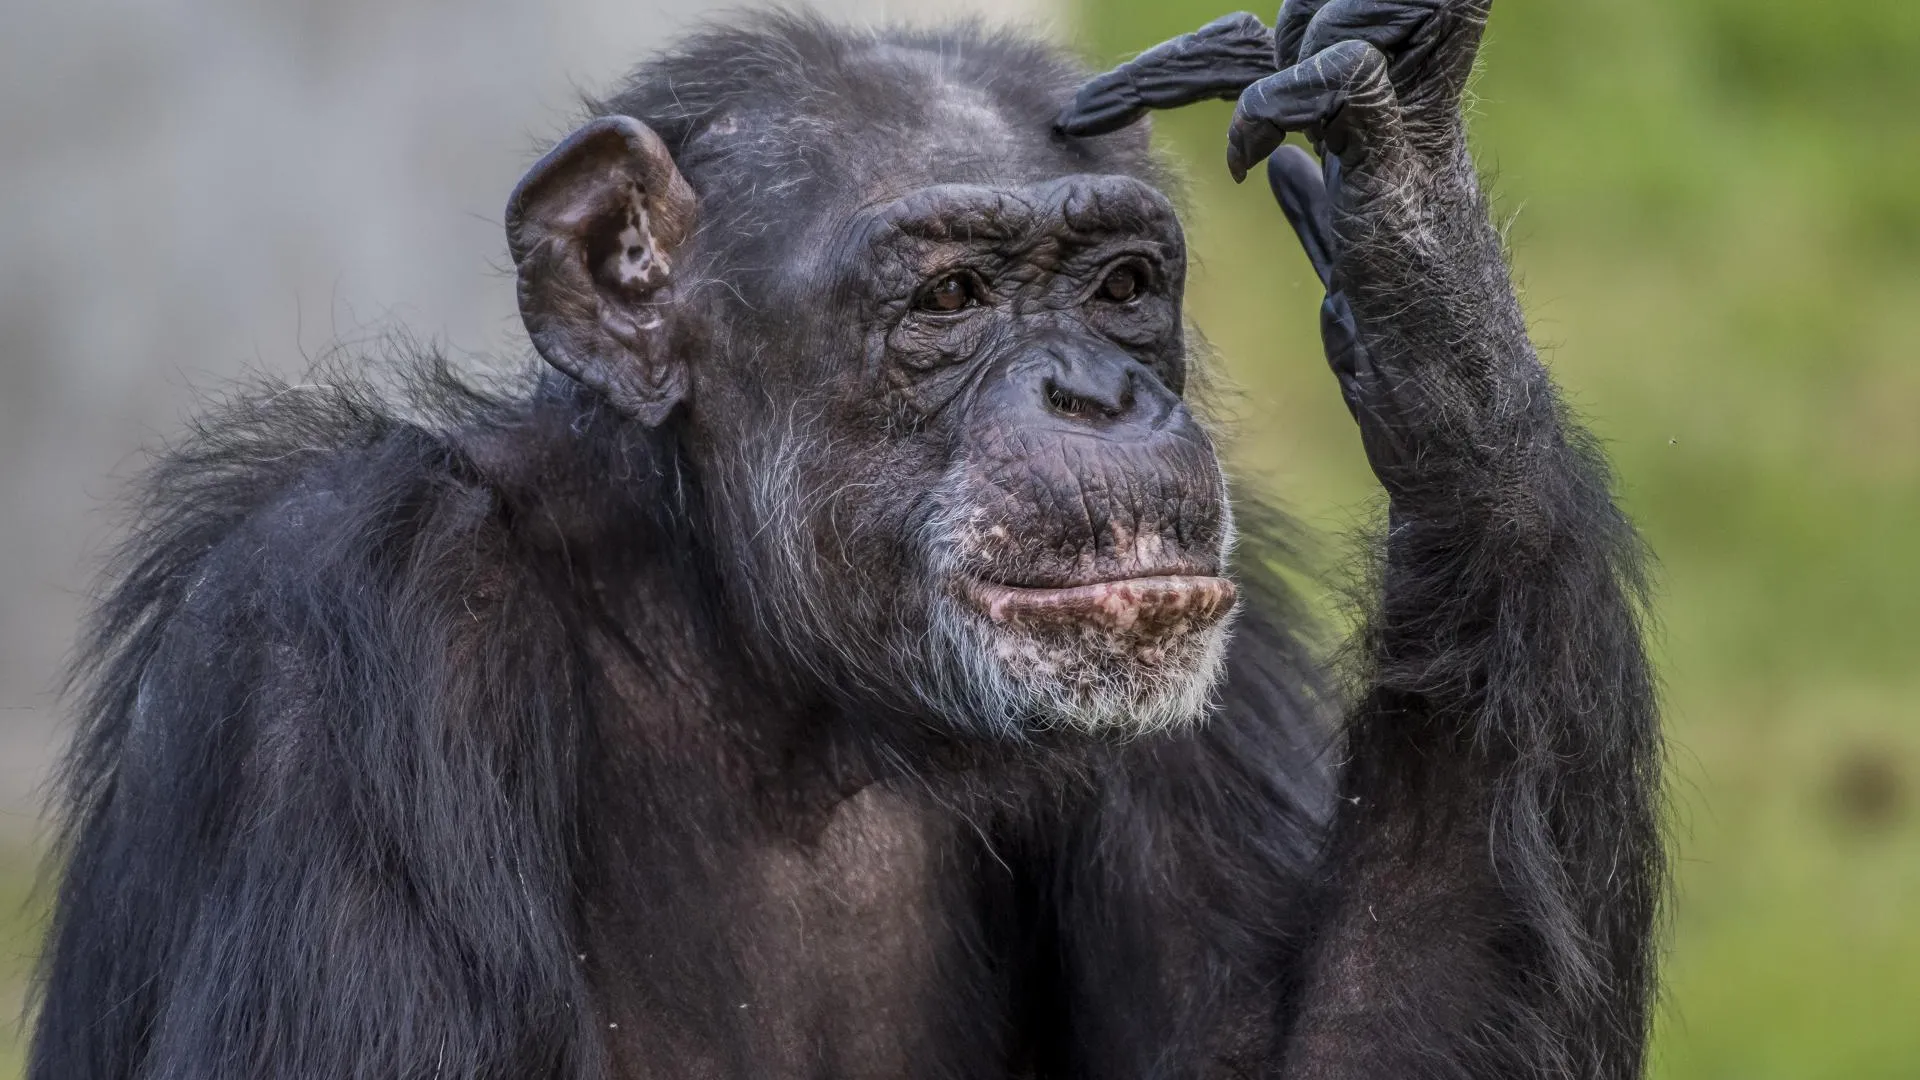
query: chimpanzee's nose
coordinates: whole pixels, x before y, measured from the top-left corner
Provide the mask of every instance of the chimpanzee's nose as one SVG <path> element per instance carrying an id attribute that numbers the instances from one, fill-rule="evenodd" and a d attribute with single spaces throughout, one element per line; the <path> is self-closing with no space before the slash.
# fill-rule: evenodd
<path id="1" fill-rule="evenodd" d="M 1180 402 L 1152 373 L 1130 355 L 1109 345 L 1078 342 L 1053 344 L 1045 349 L 1046 356 L 1024 374 L 1039 407 L 1053 417 L 1119 434 L 1130 433 L 1135 429 L 1142 434 L 1157 429 Z"/>

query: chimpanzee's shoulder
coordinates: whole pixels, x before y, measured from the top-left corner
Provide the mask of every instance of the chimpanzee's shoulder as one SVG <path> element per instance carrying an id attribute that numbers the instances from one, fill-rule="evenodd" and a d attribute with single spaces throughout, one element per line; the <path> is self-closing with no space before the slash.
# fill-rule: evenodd
<path id="1" fill-rule="evenodd" d="M 456 574 L 472 577 L 482 564 L 504 566 L 491 539 L 502 534 L 501 500 L 457 433 L 505 414 L 509 402 L 462 390 L 443 369 L 427 369 L 407 391 L 380 390 L 339 370 L 313 374 L 297 383 L 260 381 L 239 387 L 204 405 L 184 436 L 162 449 L 131 491 L 130 528 L 109 567 L 75 673 L 78 678 L 140 648 L 135 639 L 184 615 L 197 623 L 239 625 L 374 593 L 423 597 Z"/>
<path id="2" fill-rule="evenodd" d="M 421 562 L 421 546 L 500 529 L 501 501 L 493 481 L 469 456 L 456 435 L 398 415 L 371 415 L 329 433 L 335 438 L 252 447 L 268 454 L 235 460 L 233 501 L 209 500 L 200 507 L 205 514 L 229 513 L 234 518 L 230 536 L 257 545 L 280 573 L 337 564 L 343 572 L 356 575 L 381 569 L 402 575 Z M 202 480 L 218 479 L 201 472 Z"/>
<path id="3" fill-rule="evenodd" d="M 384 387 L 340 365 L 310 373 L 297 383 L 263 380 L 242 384 L 203 406 L 184 437 L 163 449 L 136 488 L 131 555 L 168 548 L 185 557 L 241 537 L 284 566 L 288 559 L 315 565 L 347 548 L 365 549 L 403 545 L 451 515 L 475 522 L 495 503 L 487 477 L 464 448 L 461 431 L 501 422 L 516 406 L 512 399 L 468 387 L 439 360 L 414 360 Z"/>

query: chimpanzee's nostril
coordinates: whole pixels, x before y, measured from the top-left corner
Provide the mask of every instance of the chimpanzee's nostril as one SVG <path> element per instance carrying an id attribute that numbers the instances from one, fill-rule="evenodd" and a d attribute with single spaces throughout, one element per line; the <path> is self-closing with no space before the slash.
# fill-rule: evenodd
<path id="1" fill-rule="evenodd" d="M 1067 390 L 1050 377 L 1044 384 L 1045 396 L 1049 407 L 1056 413 L 1071 418 L 1084 418 L 1094 411 L 1092 405 L 1085 399 Z"/>
<path id="2" fill-rule="evenodd" d="M 1126 378 L 1116 394 L 1089 395 L 1067 387 L 1055 378 L 1049 377 L 1043 382 L 1044 395 L 1049 408 L 1057 414 L 1071 419 L 1090 420 L 1117 420 L 1130 414 L 1136 405 L 1132 378 Z"/>

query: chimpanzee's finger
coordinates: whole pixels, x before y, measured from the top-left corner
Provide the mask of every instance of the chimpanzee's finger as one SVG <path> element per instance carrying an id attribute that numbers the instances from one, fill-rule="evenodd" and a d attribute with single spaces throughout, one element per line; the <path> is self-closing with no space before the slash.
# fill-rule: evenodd
<path id="1" fill-rule="evenodd" d="M 1326 356 L 1338 382 L 1342 398 L 1359 427 L 1363 447 L 1371 464 L 1383 478 L 1403 470 L 1415 459 L 1416 449 L 1410 445 L 1403 407 L 1393 381 L 1383 372 L 1361 337 L 1357 320 L 1344 292 L 1335 290 L 1324 299 L 1321 311 L 1321 329 Z"/>
<path id="2" fill-rule="evenodd" d="M 1375 373 L 1360 337 L 1356 318 L 1344 293 L 1336 291 L 1328 294 L 1323 300 L 1321 311 L 1321 333 L 1328 362 L 1340 383 L 1343 394 L 1351 406 L 1357 406 L 1369 388 L 1360 384 Z"/>
<path id="3" fill-rule="evenodd" d="M 1303 56 L 1311 56 L 1341 41 L 1355 39 L 1367 41 L 1388 57 L 1396 72 L 1404 62 L 1421 58 L 1408 53 L 1423 54 L 1431 49 L 1437 25 L 1443 21 L 1432 2 L 1408 2 L 1404 0 L 1330 0 L 1317 11 L 1305 29 L 1300 45 Z"/>
<path id="4" fill-rule="evenodd" d="M 1233 100 L 1249 85 L 1275 72 L 1272 32 L 1251 14 L 1242 13 L 1221 18 L 1194 32 L 1158 45 L 1119 67 L 1088 82 L 1056 121 L 1057 129 L 1070 136 L 1104 135 L 1132 124 L 1151 109 L 1170 109 L 1205 100 Z"/>
<path id="5" fill-rule="evenodd" d="M 1401 138 L 1399 111 L 1382 54 L 1364 41 L 1354 40 L 1340 43 L 1288 69 L 1253 84 L 1241 97 L 1228 131 L 1228 166 L 1236 181 L 1243 180 L 1250 167 L 1271 155 L 1291 132 L 1304 132 L 1331 153 L 1348 159 L 1350 165 L 1364 160 L 1373 144 Z"/>
<path id="6" fill-rule="evenodd" d="M 1449 111 L 1457 107 L 1457 97 L 1469 78 L 1492 0 L 1329 0 L 1310 20 L 1299 47 L 1304 58 L 1344 40 L 1365 40 L 1388 57 L 1391 77 L 1403 96 L 1417 91 L 1423 101 L 1435 101 Z"/>
<path id="7" fill-rule="evenodd" d="M 1294 229 L 1323 286 L 1331 290 L 1337 248 L 1331 220 L 1332 201 L 1320 164 L 1310 153 L 1296 146 L 1288 145 L 1280 148 L 1268 161 L 1267 172 L 1270 186 L 1285 216 Z"/>
<path id="8" fill-rule="evenodd" d="M 1277 18 L 1274 30 L 1274 62 L 1277 69 L 1283 70 L 1296 64 L 1311 54 L 1302 52 L 1303 42 L 1308 28 L 1321 8 L 1325 6 L 1328 0 L 1286 0 Z"/>

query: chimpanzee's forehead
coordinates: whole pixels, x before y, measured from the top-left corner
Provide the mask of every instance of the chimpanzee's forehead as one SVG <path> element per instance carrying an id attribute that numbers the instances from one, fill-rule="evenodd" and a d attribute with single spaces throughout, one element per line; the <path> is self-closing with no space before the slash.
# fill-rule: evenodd
<path id="1" fill-rule="evenodd" d="M 1181 230 L 1172 204 L 1158 190 L 1136 178 L 1123 175 L 1078 174 L 1030 182 L 985 184 L 945 183 L 918 188 L 898 198 L 872 206 L 855 216 L 855 228 L 936 243 L 997 243 L 1017 240 L 1040 231 L 1091 237 L 1120 234 L 1178 244 Z"/>
<path id="2" fill-rule="evenodd" d="M 1100 144 L 1066 138 L 1054 132 L 1053 121 L 1076 87 L 1071 81 L 1030 84 L 1015 92 L 976 66 L 956 65 L 935 49 L 882 43 L 850 62 L 840 122 L 847 152 L 840 160 L 850 183 L 866 203 L 914 188 L 937 184 L 1031 184 L 1066 175 L 1128 171 L 1123 161 L 1098 162 Z M 890 89 L 894 99 L 880 106 L 867 99 L 886 96 Z"/>

